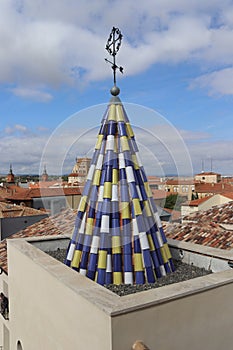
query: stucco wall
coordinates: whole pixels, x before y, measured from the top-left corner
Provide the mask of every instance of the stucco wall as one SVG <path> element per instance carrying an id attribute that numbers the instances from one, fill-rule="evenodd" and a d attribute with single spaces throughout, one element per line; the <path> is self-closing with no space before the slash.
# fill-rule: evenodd
<path id="1" fill-rule="evenodd" d="M 216 194 L 197 206 L 191 206 L 185 205 L 181 206 L 181 215 L 182 217 L 193 213 L 198 211 L 202 211 L 207 210 L 213 207 L 214 206 L 221 205 L 227 203 L 231 201 L 231 199 L 219 194 Z"/>
<path id="2" fill-rule="evenodd" d="M 232 321 L 233 270 L 226 263 L 233 260 L 232 252 L 223 251 L 219 260 L 225 260 L 228 270 L 183 282 L 123 297 L 120 297 L 94 282 L 82 276 L 49 256 L 24 240 L 18 240 L 10 239 L 8 243 L 8 249 L 10 317 L 9 324 L 11 350 L 16 349 L 16 343 L 20 340 L 24 350 L 30 349 L 37 350 L 47 349 L 52 350 L 130 350 L 133 343 L 138 339 L 143 340 L 150 350 L 196 350 L 203 349 L 207 350 L 232 349 L 233 338 Z M 188 251 L 202 250 L 199 254 L 217 257 L 219 250 L 183 242 L 178 242 L 173 248 L 177 246 L 179 252 L 187 246 Z"/>
<path id="3" fill-rule="evenodd" d="M 68 207 L 73 208 L 71 209 L 76 209 L 78 208 L 81 197 L 81 195 L 69 195 L 71 196 L 66 196 L 66 199 Z"/>
<path id="4" fill-rule="evenodd" d="M 188 350 L 198 350 L 202 349 L 209 350 L 232 349 L 233 340 L 232 323 L 232 314 L 233 308 L 230 302 L 233 291 L 233 285 L 228 285 L 223 287 L 218 288 L 162 304 L 113 318 L 112 322 L 113 344 L 112 350 L 121 350 L 130 349 L 130 345 L 137 339 L 141 339 L 152 350 Z"/>
<path id="5" fill-rule="evenodd" d="M 207 210 L 213 207 L 213 206 L 220 205 L 227 203 L 231 201 L 231 199 L 223 196 L 219 194 L 216 194 L 203 203 L 200 204 L 200 210 Z"/>
<path id="6" fill-rule="evenodd" d="M 182 206 L 181 207 L 181 217 L 183 217 L 191 214 L 198 211 L 198 207 L 196 206 L 192 206 L 184 205 Z"/>
<path id="7" fill-rule="evenodd" d="M 45 214 L 44 214 L 39 215 L 24 216 L 18 217 L 10 217 L 2 218 L 0 219 L 1 231 L 1 239 L 4 239 L 17 232 L 47 217 L 49 215 Z"/>
<path id="8" fill-rule="evenodd" d="M 94 349 L 108 350 L 111 348 L 110 341 L 110 318 L 81 295 L 88 289 L 90 281 L 84 277 L 81 289 L 75 278 L 76 273 L 40 251 L 39 250 L 38 257 L 32 254 L 32 259 L 18 250 L 13 248 L 10 243 L 8 248 L 9 260 L 9 280 L 10 302 L 10 336 L 11 350 L 16 349 L 17 340 L 20 340 L 24 349 L 43 350 L 41 349 L 55 350 Z M 44 268 L 37 262 L 41 259 L 41 254 L 44 254 L 42 257 Z M 50 272 L 46 271 L 46 266 L 49 266 Z"/>
<path id="9" fill-rule="evenodd" d="M 7 345 L 7 340 L 5 336 L 5 343 L 4 340 L 4 334 L 6 335 L 8 327 L 9 327 L 9 321 L 4 319 L 4 318 L 0 313 L 0 346 L 4 345 L 5 347 L 2 349 L 6 350 L 4 349 L 8 350 Z M 0 276 L 0 294 L 2 291 L 4 295 L 8 297 L 8 277 L 3 271 Z"/>

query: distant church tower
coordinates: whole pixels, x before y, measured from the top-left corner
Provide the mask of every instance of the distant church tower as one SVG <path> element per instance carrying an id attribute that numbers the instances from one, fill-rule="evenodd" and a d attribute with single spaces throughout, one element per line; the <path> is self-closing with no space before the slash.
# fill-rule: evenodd
<path id="1" fill-rule="evenodd" d="M 6 179 L 8 185 L 9 184 L 13 184 L 15 183 L 15 179 L 12 169 L 12 164 L 10 164 L 10 169 Z"/>
<path id="2" fill-rule="evenodd" d="M 73 168 L 72 173 L 68 175 L 68 183 L 73 185 L 74 183 L 78 184 L 79 183 L 81 184 L 85 182 L 90 167 L 91 159 L 89 158 L 83 157 L 85 158 L 76 158 L 76 162 Z"/>
<path id="3" fill-rule="evenodd" d="M 41 177 L 41 181 L 44 182 L 48 181 L 48 176 L 45 164 L 44 166 L 44 170 L 43 173 Z"/>

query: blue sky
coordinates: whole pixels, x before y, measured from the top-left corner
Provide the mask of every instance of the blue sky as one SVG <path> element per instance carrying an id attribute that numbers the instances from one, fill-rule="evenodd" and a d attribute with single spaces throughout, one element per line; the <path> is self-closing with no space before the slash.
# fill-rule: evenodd
<path id="1" fill-rule="evenodd" d="M 117 74 L 117 83 L 121 90 L 120 98 L 125 105 L 140 147 L 148 174 L 182 173 L 201 172 L 203 163 L 205 171 L 212 170 L 225 174 L 233 175 L 233 124 L 232 120 L 233 102 L 233 1 L 195 0 L 191 3 L 186 0 L 106 1 L 50 0 L 47 4 L 42 0 L 0 0 L 0 43 L 1 47 L 0 66 L 0 173 L 7 172 L 11 162 L 15 173 L 38 173 L 45 163 L 49 174 L 71 171 L 76 156 L 91 155 L 102 114 L 110 97 L 109 91 L 113 84 L 111 68 L 103 59 L 110 58 L 104 47 L 113 26 L 119 27 L 123 34 L 122 45 L 116 61 L 124 68 L 124 75 Z M 149 138 L 148 130 L 153 133 Z M 150 110 L 155 110 L 153 117 Z"/>

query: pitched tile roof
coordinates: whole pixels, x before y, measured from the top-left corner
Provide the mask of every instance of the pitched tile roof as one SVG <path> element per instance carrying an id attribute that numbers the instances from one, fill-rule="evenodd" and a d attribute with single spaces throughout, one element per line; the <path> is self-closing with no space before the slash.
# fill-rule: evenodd
<path id="1" fill-rule="evenodd" d="M 214 207 L 206 211 L 197 212 L 188 216 L 183 219 L 187 221 L 182 224 L 173 224 L 169 225 L 165 228 L 166 236 L 170 238 L 179 240 L 208 246 L 223 249 L 228 249 L 228 250 L 233 248 L 233 231 L 230 229 L 224 229 L 224 224 L 229 226 L 233 228 L 233 202 L 230 202 L 223 205 Z"/>
<path id="2" fill-rule="evenodd" d="M 209 196 L 193 200 L 190 201 L 182 204 L 182 205 L 193 206 L 197 206 L 202 203 L 203 203 L 212 197 L 214 196 L 211 196 L 213 195 Z"/>
<path id="3" fill-rule="evenodd" d="M 189 201 L 186 202 L 181 205 L 188 206 L 197 206 L 205 202 L 211 198 L 215 196 L 214 195 L 210 195 L 202 198 L 201 198 Z M 219 195 L 233 200 L 233 192 L 221 192 L 223 193 L 215 194 L 215 195 Z"/>
<path id="4" fill-rule="evenodd" d="M 196 183 L 195 186 L 195 191 L 199 193 L 218 193 L 232 192 L 233 190 L 233 186 L 230 184 L 221 182 L 219 183 Z"/>
<path id="5" fill-rule="evenodd" d="M 212 222 L 220 224 L 221 223 L 229 224 L 233 224 L 233 203 L 232 201 L 225 204 L 213 207 L 208 210 L 204 211 L 199 211 L 197 212 L 184 217 L 184 220 L 188 220 L 195 221 L 203 223 L 208 222 Z"/>
<path id="6" fill-rule="evenodd" d="M 0 186 L 0 197 L 1 199 L 5 199 L 12 195 L 20 193 L 25 191 L 25 189 L 21 187 L 16 185 L 10 185 L 12 186 L 3 185 L 5 186 Z"/>
<path id="7" fill-rule="evenodd" d="M 27 207 L 25 206 L 15 205 L 8 203 L 4 202 L 0 202 L 0 216 L 1 218 L 10 217 L 29 216 L 36 215 L 41 215 L 42 213 L 41 211 L 36 209 Z"/>
<path id="8" fill-rule="evenodd" d="M 154 189 L 152 187 L 151 191 L 153 195 L 153 198 L 156 199 L 164 199 L 171 194 L 170 192 L 162 190 Z"/>
<path id="9" fill-rule="evenodd" d="M 175 179 L 169 179 L 164 182 L 168 185 L 192 185 L 196 182 L 194 180 L 190 179 L 182 179 L 179 178 Z"/>
<path id="10" fill-rule="evenodd" d="M 78 187 L 66 187 L 60 188 L 41 188 L 23 189 L 25 190 L 18 193 L 8 195 L 6 198 L 13 200 L 22 200 L 22 201 L 26 200 L 30 200 L 34 198 L 45 197 L 63 196 L 76 195 L 80 195 L 81 193 Z"/>
<path id="11" fill-rule="evenodd" d="M 52 187 L 50 188 L 59 187 L 63 187 L 64 183 L 64 182 L 59 179 L 58 180 L 44 181 L 40 180 L 39 182 L 31 183 L 29 183 L 29 188 L 45 188 Z"/>
<path id="12" fill-rule="evenodd" d="M 231 192 L 223 192 L 221 195 L 228 198 L 233 200 L 233 191 Z"/>
<path id="13" fill-rule="evenodd" d="M 202 172 L 198 174 L 194 175 L 196 176 L 205 175 L 219 175 L 221 174 L 214 172 L 210 171 L 208 172 Z"/>
<path id="14" fill-rule="evenodd" d="M 7 240 L 17 238 L 26 238 L 42 236 L 54 236 L 61 235 L 63 236 L 67 234 L 70 239 L 70 234 L 74 226 L 76 215 L 76 211 L 69 209 L 67 209 L 52 217 L 45 218 L 38 222 L 16 233 L 5 239 L 0 242 L 0 266 L 6 273 L 8 272 L 7 259 Z"/>

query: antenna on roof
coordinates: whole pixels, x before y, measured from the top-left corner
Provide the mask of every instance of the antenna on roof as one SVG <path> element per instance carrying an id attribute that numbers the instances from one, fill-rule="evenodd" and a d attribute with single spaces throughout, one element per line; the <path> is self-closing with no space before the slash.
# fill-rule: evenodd
<path id="1" fill-rule="evenodd" d="M 202 158 L 202 174 L 204 171 L 204 160 Z"/>
<path id="2" fill-rule="evenodd" d="M 213 161 L 211 156 L 210 161 L 210 163 L 211 173 L 213 169 Z"/>
<path id="3" fill-rule="evenodd" d="M 107 41 L 106 45 L 106 49 L 113 58 L 113 62 L 105 58 L 105 61 L 111 64 L 112 65 L 113 75 L 114 85 L 112 89 L 111 90 L 111 95 L 116 96 L 120 93 L 120 89 L 116 86 L 116 70 L 119 69 L 119 70 L 123 75 L 123 67 L 116 64 L 116 55 L 120 49 L 121 43 L 123 36 L 121 32 L 118 28 L 113 27 L 113 28 Z"/>

